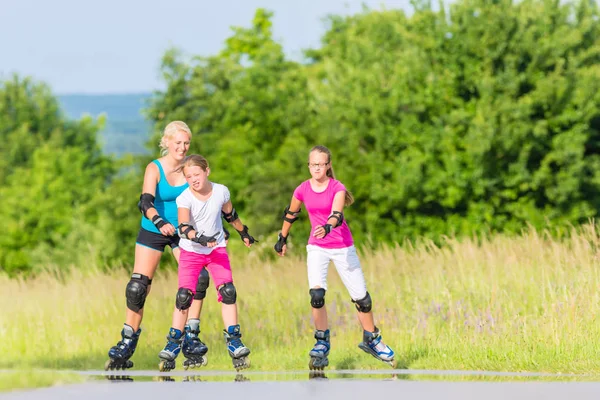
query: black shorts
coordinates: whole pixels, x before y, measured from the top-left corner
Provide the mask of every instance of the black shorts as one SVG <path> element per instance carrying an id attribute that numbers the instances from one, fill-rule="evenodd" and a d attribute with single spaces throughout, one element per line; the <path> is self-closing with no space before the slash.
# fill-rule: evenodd
<path id="1" fill-rule="evenodd" d="M 161 234 L 152 232 L 141 228 L 138 234 L 136 241 L 137 244 L 162 252 L 164 252 L 165 247 L 168 245 L 173 249 L 178 248 L 180 239 L 178 235 L 169 236 L 165 236 Z"/>

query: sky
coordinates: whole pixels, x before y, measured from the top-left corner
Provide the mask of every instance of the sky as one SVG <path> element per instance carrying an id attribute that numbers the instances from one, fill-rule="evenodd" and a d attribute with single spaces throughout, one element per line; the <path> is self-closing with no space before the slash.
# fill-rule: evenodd
<path id="1" fill-rule="evenodd" d="M 186 55 L 212 55 L 221 50 L 225 39 L 231 35 L 231 26 L 250 26 L 256 8 L 265 8 L 274 12 L 273 29 L 275 39 L 282 44 L 289 57 L 300 60 L 302 49 L 320 46 L 320 38 L 327 28 L 323 18 L 329 14 L 347 15 L 362 11 L 363 4 L 372 9 L 385 9 L 402 8 L 408 12 L 412 9 L 408 0 L 179 0 L 162 1 L 154 0 L 56 0 L 50 1 L 28 0 L 0 0 L 0 79 L 6 79 L 14 73 L 48 83 L 55 94 L 73 94 L 140 93 L 162 88 L 163 84 L 159 76 L 160 59 L 166 49 L 177 46 Z"/>

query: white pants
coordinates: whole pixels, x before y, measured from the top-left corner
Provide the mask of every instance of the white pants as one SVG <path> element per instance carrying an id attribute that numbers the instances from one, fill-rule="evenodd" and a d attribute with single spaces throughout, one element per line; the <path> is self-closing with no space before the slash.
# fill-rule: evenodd
<path id="1" fill-rule="evenodd" d="M 329 249 L 323 248 L 313 245 L 307 245 L 307 253 L 308 279 L 310 288 L 320 287 L 327 290 L 327 277 L 329 264 L 332 260 L 336 268 L 341 279 L 353 300 L 363 299 L 366 295 L 367 291 L 366 285 L 362 269 L 354 246 L 338 249 Z"/>

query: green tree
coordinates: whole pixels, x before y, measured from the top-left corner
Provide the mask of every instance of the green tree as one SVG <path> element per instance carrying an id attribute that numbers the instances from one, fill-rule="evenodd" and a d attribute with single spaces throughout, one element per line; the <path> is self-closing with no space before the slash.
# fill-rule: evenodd
<path id="1" fill-rule="evenodd" d="M 10 273 L 33 269 L 32 258 L 38 245 L 45 244 L 52 248 L 58 247 L 69 248 L 69 243 L 63 242 L 67 235 L 78 227 L 84 221 L 73 221 L 72 217 L 99 193 L 107 187 L 115 170 L 111 159 L 102 155 L 95 138 L 101 124 L 88 117 L 75 122 L 66 119 L 46 85 L 33 82 L 28 78 L 22 79 L 16 77 L 0 84 L 0 117 L 2 129 L 0 133 L 0 196 L 2 203 L 0 215 L 6 230 L 0 237 L 0 268 Z"/>
<path id="2" fill-rule="evenodd" d="M 156 122 L 156 132 L 160 131 L 170 120 L 181 119 L 188 123 L 195 135 L 190 152 L 199 152 L 207 157 L 214 171 L 214 179 L 227 185 L 232 190 L 234 205 L 252 220 L 261 231 L 274 226 L 293 189 L 292 183 L 299 165 L 290 165 L 287 155 L 299 151 L 305 157 L 304 137 L 311 136 L 306 129 L 311 116 L 310 99 L 306 76 L 303 65 L 285 59 L 281 46 L 272 39 L 271 14 L 259 8 L 250 28 L 234 28 L 232 36 L 227 39 L 225 47 L 218 55 L 206 58 L 196 57 L 187 64 L 175 50 L 168 51 L 163 58 L 162 69 L 167 85 L 166 92 L 157 93 L 148 112 L 149 117 Z M 158 136 L 154 136 L 152 143 L 158 142 Z"/>
<path id="3" fill-rule="evenodd" d="M 541 228 L 548 221 L 553 224 L 577 223 L 597 214 L 600 172 L 597 152 L 600 96 L 598 79 L 600 42 L 597 5 L 586 1 L 563 3 L 542 0 L 508 1 L 465 0 L 453 3 L 449 12 L 435 11 L 424 4 L 410 18 L 400 11 L 367 12 L 346 18 L 333 17 L 321 49 L 308 52 L 319 71 L 315 80 L 320 141 L 332 147 L 336 162 L 357 198 L 352 214 L 361 231 L 383 240 L 401 240 L 407 236 L 469 233 L 486 229 L 517 231 L 529 223 Z"/>

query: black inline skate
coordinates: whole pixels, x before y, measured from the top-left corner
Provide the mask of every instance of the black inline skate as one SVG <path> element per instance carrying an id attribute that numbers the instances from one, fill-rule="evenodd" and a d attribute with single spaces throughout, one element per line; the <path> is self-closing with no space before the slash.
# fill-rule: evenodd
<path id="1" fill-rule="evenodd" d="M 199 319 L 190 319 L 184 329 L 185 333 L 182 345 L 182 353 L 186 359 L 183 364 L 184 369 L 206 366 L 208 362 L 206 355 L 208 348 L 199 338 L 200 329 L 199 328 Z"/>
<path id="2" fill-rule="evenodd" d="M 130 359 L 134 354 L 141 332 L 140 328 L 136 333 L 131 326 L 124 324 L 121 334 L 122 339 L 114 346 L 108 352 L 109 359 L 104 366 L 105 371 L 112 370 L 127 369 L 132 368 L 134 364 Z"/>
<path id="3" fill-rule="evenodd" d="M 322 370 L 329 365 L 328 357 L 330 349 L 330 333 L 329 329 L 325 330 L 316 330 L 314 336 L 317 340 L 313 348 L 309 353 L 310 358 L 309 365 L 309 370 Z"/>
<path id="4" fill-rule="evenodd" d="M 363 342 L 358 345 L 359 348 L 381 361 L 386 363 L 396 369 L 397 362 L 393 359 L 395 355 L 393 350 L 383 342 L 380 333 L 379 329 L 375 326 L 375 332 L 370 332 L 365 330 L 363 333 Z"/>
<path id="5" fill-rule="evenodd" d="M 234 368 L 239 371 L 250 367 L 250 361 L 247 357 L 250 353 L 250 349 L 245 346 L 241 340 L 240 326 L 239 324 L 230 326 L 224 332 L 224 336 L 229 354 L 231 356 Z"/>
<path id="6" fill-rule="evenodd" d="M 167 343 L 164 349 L 160 351 L 158 356 L 161 361 L 159 363 L 159 372 L 166 372 L 174 369 L 176 364 L 175 360 L 180 352 L 183 339 L 183 334 L 179 329 L 171 328 L 167 337 Z"/>

